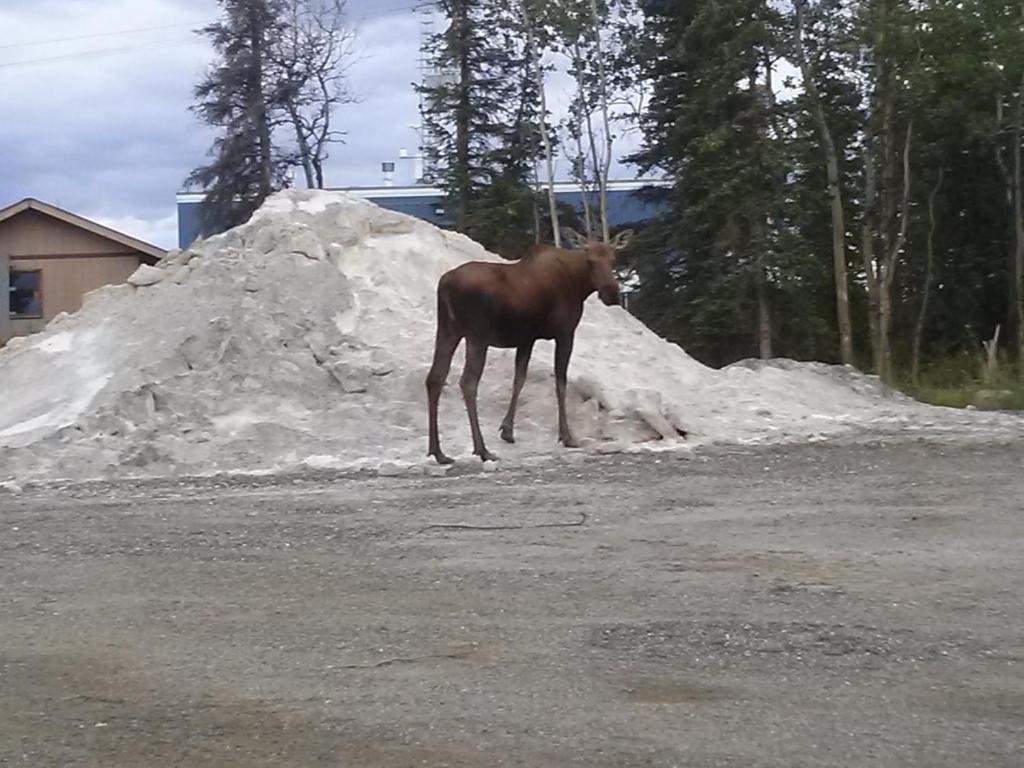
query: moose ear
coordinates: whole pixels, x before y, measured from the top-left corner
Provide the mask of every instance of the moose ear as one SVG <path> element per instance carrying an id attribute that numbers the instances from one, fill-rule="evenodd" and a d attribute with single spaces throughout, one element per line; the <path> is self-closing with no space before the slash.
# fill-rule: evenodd
<path id="1" fill-rule="evenodd" d="M 621 250 L 627 247 L 633 238 L 634 233 L 632 229 L 625 230 L 617 234 L 615 238 L 612 239 L 611 245 L 617 250 Z"/>
<path id="2" fill-rule="evenodd" d="M 587 242 L 587 238 L 582 235 L 571 228 L 567 227 L 563 227 L 561 231 L 564 238 L 573 248 L 582 250 L 585 246 Z"/>

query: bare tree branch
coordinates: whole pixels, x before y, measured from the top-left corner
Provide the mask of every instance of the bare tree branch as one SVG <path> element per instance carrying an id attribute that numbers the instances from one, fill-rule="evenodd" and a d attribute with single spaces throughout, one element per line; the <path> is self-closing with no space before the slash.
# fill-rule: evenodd
<path id="1" fill-rule="evenodd" d="M 288 30 L 278 42 L 273 53 L 275 83 L 281 91 L 289 121 L 294 132 L 297 149 L 297 163 L 303 169 L 307 186 L 321 189 L 324 185 L 323 165 L 328 156 L 328 145 L 343 141 L 345 133 L 333 127 L 333 117 L 338 106 L 357 102 L 358 98 L 349 90 L 347 73 L 353 59 L 355 32 L 347 23 L 345 0 L 289 0 Z"/>

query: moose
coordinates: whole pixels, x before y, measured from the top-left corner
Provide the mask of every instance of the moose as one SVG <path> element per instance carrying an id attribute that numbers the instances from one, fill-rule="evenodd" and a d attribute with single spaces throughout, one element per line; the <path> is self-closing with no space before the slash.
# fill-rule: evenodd
<path id="1" fill-rule="evenodd" d="M 592 241 L 569 229 L 572 250 L 548 245 L 533 245 L 520 260 L 510 263 L 468 262 L 442 275 L 437 286 L 437 327 L 433 362 L 427 377 L 429 436 L 428 454 L 441 464 L 451 464 L 454 460 L 442 453 L 438 431 L 438 404 L 457 346 L 466 339 L 466 357 L 460 384 L 470 423 L 474 455 L 486 462 L 498 458 L 487 450 L 477 416 L 478 386 L 490 347 L 516 348 L 515 368 L 510 405 L 500 426 L 500 436 L 505 442 L 514 443 L 514 421 L 517 401 L 524 383 L 534 344 L 539 339 L 554 340 L 556 392 L 558 408 L 558 439 L 566 448 L 580 447 L 570 430 L 565 405 L 567 370 L 573 347 L 575 331 L 582 316 L 585 300 L 595 292 L 606 306 L 619 304 L 619 285 L 613 267 L 617 251 L 626 247 L 633 233 L 630 229 L 619 234 L 609 243 Z"/>

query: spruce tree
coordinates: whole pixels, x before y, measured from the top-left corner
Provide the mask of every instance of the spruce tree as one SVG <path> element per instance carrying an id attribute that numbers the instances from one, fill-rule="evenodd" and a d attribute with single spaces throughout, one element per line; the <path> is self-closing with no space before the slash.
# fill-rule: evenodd
<path id="1" fill-rule="evenodd" d="M 770 330 L 770 297 L 778 280 L 774 256 L 782 170 L 771 127 L 775 102 L 767 91 L 765 63 L 771 40 L 769 4 L 760 0 L 647 0 L 641 4 L 646 15 L 647 45 L 651 46 L 648 75 L 654 92 L 643 124 L 644 148 L 632 158 L 646 172 L 665 171 L 676 184 L 667 194 L 665 213 L 647 230 L 642 257 L 635 262 L 643 282 L 636 304 L 638 313 L 662 333 L 681 339 L 694 354 L 708 362 L 721 363 L 767 351 L 761 341 Z"/>
<path id="2" fill-rule="evenodd" d="M 535 233 L 538 213 L 531 182 L 540 151 L 537 83 L 531 70 L 522 18 L 515 5 L 493 0 L 441 0 L 438 5 L 449 26 L 427 42 L 425 54 L 436 76 L 418 87 L 424 101 L 424 128 L 435 140 L 433 160 L 454 228 L 493 249 L 514 252 L 523 244 L 508 242 L 509 233 Z"/>
<path id="3" fill-rule="evenodd" d="M 191 109 L 206 123 L 221 129 L 210 152 L 211 162 L 194 170 L 186 182 L 205 191 L 201 214 L 200 230 L 203 236 L 218 232 L 245 221 L 271 193 L 282 186 L 286 170 L 295 160 L 275 149 L 272 132 L 280 119 L 282 106 L 268 80 L 272 46 L 283 30 L 281 8 L 277 0 L 220 0 L 223 15 L 221 19 L 203 28 L 200 32 L 210 38 L 218 59 L 195 90 L 196 103 Z"/>

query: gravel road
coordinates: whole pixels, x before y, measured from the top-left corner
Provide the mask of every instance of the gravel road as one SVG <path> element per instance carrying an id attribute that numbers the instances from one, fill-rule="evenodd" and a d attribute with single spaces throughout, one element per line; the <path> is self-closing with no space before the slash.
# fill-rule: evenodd
<path id="1" fill-rule="evenodd" d="M 348 478 L 317 474 L 258 480 L 218 479 L 40 487 L 0 493 L 0 764 L 35 766 L 239 766 L 626 768 L 649 766 L 768 768 L 891 766 L 1024 766 L 1024 445 L 950 446 L 916 443 L 701 452 L 685 461 L 668 455 L 620 456 L 479 474 L 474 467 L 447 478 Z"/>

